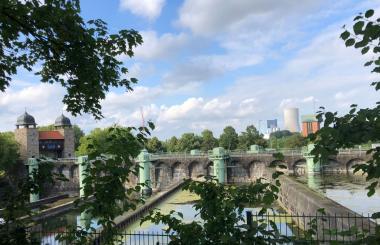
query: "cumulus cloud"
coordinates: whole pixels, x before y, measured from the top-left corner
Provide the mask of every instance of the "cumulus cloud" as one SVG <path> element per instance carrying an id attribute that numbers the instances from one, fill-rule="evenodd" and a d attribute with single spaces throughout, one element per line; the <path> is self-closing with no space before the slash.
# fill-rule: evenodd
<path id="1" fill-rule="evenodd" d="M 144 42 L 141 46 L 138 46 L 135 50 L 135 57 L 138 59 L 145 60 L 166 59 L 172 57 L 181 52 L 182 48 L 186 46 L 189 42 L 190 38 L 187 34 L 183 33 L 176 34 L 170 33 L 165 33 L 161 35 L 157 34 L 157 32 L 153 31 L 141 31 L 140 34 L 142 35 Z"/>
<path id="2" fill-rule="evenodd" d="M 18 115 L 20 115 L 26 110 L 35 117 L 37 124 L 44 125 L 53 123 L 56 117 L 64 111 L 64 107 L 60 100 L 63 98 L 64 90 L 58 85 L 45 84 L 45 83 L 31 85 L 29 82 L 20 81 L 19 85 L 24 84 L 23 88 L 16 90 L 17 86 L 7 89 L 5 93 L 1 94 L 0 99 L 0 114 L 1 122 L 0 126 L 1 130 L 13 130 Z"/>
<path id="3" fill-rule="evenodd" d="M 207 1 L 201 0 L 186 0 L 179 11 L 179 18 L 177 22 L 180 26 L 188 28 L 195 34 L 206 35 L 211 35 L 217 33 L 239 29 L 243 26 L 250 25 L 252 29 L 259 28 L 265 29 L 269 26 L 273 26 L 274 23 L 278 23 L 283 21 L 285 17 L 289 16 L 297 12 L 302 14 L 304 10 L 312 9 L 321 3 L 321 1 L 308 0 L 300 2 L 289 0 L 284 1 L 266 0 L 258 0 L 254 1 L 248 0 L 222 1 L 224 0 L 211 0 Z"/>
<path id="4" fill-rule="evenodd" d="M 165 4 L 165 0 L 120 0 L 120 8 L 123 10 L 127 10 L 131 12 L 136 15 L 152 20 L 156 19 L 161 13 L 162 9 Z"/>

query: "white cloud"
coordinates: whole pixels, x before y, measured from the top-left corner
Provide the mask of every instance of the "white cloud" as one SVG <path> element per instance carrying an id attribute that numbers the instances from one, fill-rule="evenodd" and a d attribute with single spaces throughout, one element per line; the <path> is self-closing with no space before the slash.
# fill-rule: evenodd
<path id="1" fill-rule="evenodd" d="M 290 0 L 279 1 L 273 0 L 258 0 L 254 1 L 250 0 L 237 0 L 233 1 L 213 0 L 206 1 L 202 0 L 186 0 L 179 11 L 179 18 L 177 22 L 180 26 L 188 28 L 195 34 L 206 35 L 211 35 L 217 33 L 239 29 L 243 26 L 250 24 L 252 29 L 259 28 L 265 29 L 269 26 L 282 22 L 284 18 L 297 12 L 302 13 L 307 9 L 312 9 L 317 5 L 319 5 L 321 1 L 308 0 L 302 2 Z"/>
<path id="2" fill-rule="evenodd" d="M 154 31 L 141 31 L 140 33 L 143 38 L 143 44 L 135 49 L 135 58 L 144 60 L 165 59 L 172 57 L 181 52 L 182 48 L 188 44 L 190 39 L 188 35 L 184 33 L 174 34 L 170 33 L 166 33 L 159 35 Z"/>
<path id="3" fill-rule="evenodd" d="M 120 8 L 123 10 L 128 10 L 134 14 L 140 16 L 147 18 L 150 20 L 153 20 L 157 18 L 161 13 L 162 9 L 165 4 L 165 0 L 120 0 Z"/>
<path id="4" fill-rule="evenodd" d="M 64 90 L 58 85 L 54 85 L 43 83 L 31 85 L 29 82 L 22 82 L 18 83 L 26 86 L 18 90 L 14 90 L 17 86 L 8 88 L 5 93 L 1 94 L 0 99 L 0 114 L 1 122 L 0 126 L 1 130 L 13 130 L 17 117 L 23 113 L 25 109 L 34 116 L 37 124 L 44 125 L 53 123 L 57 116 L 58 116 L 64 111 L 64 107 L 60 100 L 63 98 Z"/>

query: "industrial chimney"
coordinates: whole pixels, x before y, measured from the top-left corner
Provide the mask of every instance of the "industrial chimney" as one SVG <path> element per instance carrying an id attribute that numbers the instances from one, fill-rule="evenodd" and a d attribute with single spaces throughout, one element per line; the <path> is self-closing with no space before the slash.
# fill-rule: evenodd
<path id="1" fill-rule="evenodd" d="M 285 108 L 284 111 L 284 126 L 285 130 L 289 130 L 291 132 L 300 132 L 299 115 L 299 109 L 297 108 Z"/>

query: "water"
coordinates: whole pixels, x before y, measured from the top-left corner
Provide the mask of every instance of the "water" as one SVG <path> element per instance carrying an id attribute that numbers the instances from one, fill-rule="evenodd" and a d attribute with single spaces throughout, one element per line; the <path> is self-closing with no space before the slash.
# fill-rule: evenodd
<path id="1" fill-rule="evenodd" d="M 350 209 L 360 214 L 367 216 L 380 211 L 380 188 L 378 188 L 374 195 L 370 197 L 366 196 L 368 191 L 365 188 L 368 184 L 363 176 L 358 176 L 350 174 L 326 174 L 322 175 L 318 174 L 306 176 L 293 176 L 299 181 L 307 185 L 311 188 L 323 194 L 329 198 Z"/>
<path id="2" fill-rule="evenodd" d="M 199 199 L 197 196 L 187 191 L 179 191 L 170 197 L 163 203 L 157 206 L 161 213 L 168 214 L 172 210 L 183 213 L 183 220 L 185 223 L 189 223 L 193 221 L 201 221 L 201 218 L 196 214 L 198 213 L 193 206 L 195 200 Z M 162 232 L 163 229 L 167 228 L 163 223 L 155 224 L 147 221 L 141 224 L 140 225 L 140 221 L 136 221 L 136 222 L 128 226 L 123 232 L 132 233 L 157 233 Z M 286 235 L 293 235 L 294 231 L 294 225 L 291 220 L 287 219 L 288 220 L 283 219 L 282 221 L 277 218 L 277 220 L 274 220 L 281 234 Z M 259 212 L 260 208 L 248 207 L 244 209 L 243 214 L 246 215 L 246 211 L 250 211 L 254 214 Z M 278 206 L 274 206 L 272 210 L 268 210 L 268 213 L 273 213 L 278 214 L 284 212 Z M 246 221 L 242 221 L 242 223 Z"/>

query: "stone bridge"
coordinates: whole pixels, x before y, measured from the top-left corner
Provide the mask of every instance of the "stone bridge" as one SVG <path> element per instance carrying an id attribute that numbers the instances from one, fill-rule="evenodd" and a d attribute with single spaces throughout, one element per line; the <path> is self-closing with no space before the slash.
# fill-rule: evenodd
<path id="1" fill-rule="evenodd" d="M 139 182 L 144 183 L 149 180 L 152 188 L 158 190 L 165 189 L 174 183 L 187 178 L 198 178 L 198 176 L 216 176 L 220 182 L 235 183 L 251 182 L 258 176 L 262 176 L 262 174 L 269 165 L 285 165 L 287 173 L 293 173 L 298 175 L 307 173 L 307 157 L 299 150 L 282 151 L 284 158 L 281 162 L 273 157 L 273 153 L 261 152 L 254 153 L 244 152 L 226 152 L 221 155 L 221 158 L 215 158 L 214 154 L 209 154 L 197 152 L 196 154 L 180 153 L 158 154 L 150 154 L 145 151 L 144 160 L 135 159 L 143 167 L 138 176 L 131 176 L 129 184 L 133 185 Z M 81 177 L 78 161 L 79 158 L 53 160 L 55 167 L 53 171 L 64 175 L 69 181 L 57 181 L 53 186 L 49 187 L 47 192 L 43 196 L 47 196 L 58 193 L 66 193 L 74 195 L 78 194 L 80 187 Z M 352 166 L 361 163 L 368 161 L 370 156 L 366 155 L 366 150 L 341 150 L 338 155 L 330 158 L 322 165 L 321 171 L 325 172 L 346 173 L 352 171 Z M 31 172 L 37 163 L 35 159 L 29 159 L 32 164 L 28 164 Z M 40 198 L 36 196 L 30 199 L 34 201 Z M 222 148 L 216 148 L 214 149 L 225 150 Z"/>
<path id="2" fill-rule="evenodd" d="M 251 182 L 256 176 L 260 176 L 264 167 L 281 164 L 285 166 L 288 173 L 300 175 L 306 173 L 307 169 L 307 159 L 301 151 L 292 150 L 283 153 L 284 159 L 281 161 L 275 159 L 272 153 L 259 153 L 231 152 L 225 160 L 225 170 L 224 181 L 228 183 L 239 182 Z M 151 160 L 150 177 L 153 188 L 163 188 L 174 182 L 187 178 L 196 178 L 200 175 L 212 175 L 214 165 L 213 161 L 208 154 L 177 154 L 151 154 Z M 321 171 L 328 173 L 345 173 L 352 172 L 354 165 L 368 161 L 370 157 L 365 150 L 357 150 L 350 149 L 346 150 L 340 150 L 338 155 L 331 157 L 321 165 Z"/>

